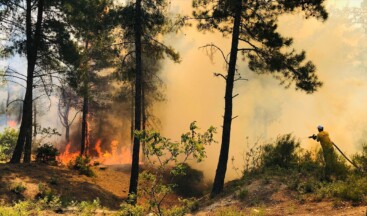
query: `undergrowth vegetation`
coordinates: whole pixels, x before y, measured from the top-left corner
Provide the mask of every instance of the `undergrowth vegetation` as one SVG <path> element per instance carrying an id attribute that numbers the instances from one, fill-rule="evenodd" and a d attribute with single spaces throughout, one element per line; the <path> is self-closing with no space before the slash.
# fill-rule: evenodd
<path id="1" fill-rule="evenodd" d="M 91 202 L 72 202 L 67 204 L 70 210 L 69 212 L 65 212 L 60 207 L 67 207 L 61 203 L 59 197 L 55 196 L 50 200 L 46 197 L 42 199 L 32 200 L 18 201 L 12 205 L 8 205 L 4 203 L 0 203 L 0 216 L 40 216 L 53 215 L 56 213 L 73 213 L 73 215 L 85 216 L 94 215 L 99 209 L 103 214 L 103 209 L 100 204 L 100 201 L 97 199 Z"/>
<path id="2" fill-rule="evenodd" d="M 354 204 L 367 204 L 367 180 L 366 176 L 367 166 L 367 146 L 363 145 L 362 151 L 358 154 L 354 155 L 352 159 L 354 163 L 358 165 L 361 169 L 356 169 L 349 166 L 344 158 L 338 154 L 336 162 L 333 165 L 333 174 L 330 179 L 325 178 L 324 167 L 324 163 L 322 155 L 322 150 L 312 152 L 304 150 L 300 146 L 300 141 L 290 134 L 280 136 L 272 143 L 259 146 L 257 142 L 253 147 L 249 149 L 244 158 L 243 176 L 237 183 L 232 185 L 232 190 L 240 191 L 242 186 L 255 179 L 262 179 L 265 185 L 272 179 L 277 179 L 286 184 L 289 189 L 296 192 L 300 201 L 309 198 L 315 201 L 327 200 L 342 201 L 350 201 Z M 245 193 L 239 193 L 237 197 L 242 200 L 245 196 Z"/>
<path id="3" fill-rule="evenodd" d="M 0 161 L 3 162 L 7 162 L 11 157 L 13 152 L 16 145 L 17 140 L 19 131 L 13 128 L 5 128 L 3 132 L 1 133 L 0 134 Z"/>

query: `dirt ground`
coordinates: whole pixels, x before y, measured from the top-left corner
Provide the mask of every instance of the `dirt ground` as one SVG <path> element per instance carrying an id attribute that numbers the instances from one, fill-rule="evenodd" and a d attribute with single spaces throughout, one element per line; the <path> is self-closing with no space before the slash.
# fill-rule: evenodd
<path id="1" fill-rule="evenodd" d="M 127 196 L 129 184 L 130 172 L 128 166 L 121 165 L 117 166 L 109 166 L 104 171 L 95 166 L 93 169 L 96 173 L 96 177 L 88 177 L 81 175 L 76 171 L 71 170 L 66 167 L 60 166 L 50 166 L 33 163 L 29 164 L 0 164 L 0 199 L 6 203 L 11 203 L 20 199 L 34 199 L 39 192 L 39 184 L 46 185 L 52 189 L 56 195 L 60 196 L 61 200 L 72 201 L 90 201 L 99 198 L 102 205 L 112 209 L 117 209 L 121 203 Z M 11 191 L 16 186 L 20 184 L 24 185 L 26 189 L 21 196 Z"/>
<path id="2" fill-rule="evenodd" d="M 218 211 L 227 212 L 234 209 L 243 215 L 260 215 L 279 216 L 288 215 L 311 216 L 366 216 L 366 206 L 353 206 L 347 202 L 324 201 L 318 202 L 306 197 L 302 199 L 297 198 L 296 193 L 287 189 L 286 185 L 278 181 L 271 181 L 265 184 L 260 180 L 257 180 L 246 186 L 248 193 L 245 199 L 239 200 L 238 197 L 238 191 L 217 199 L 209 201 L 207 200 L 208 203 L 203 206 L 200 211 L 191 215 L 204 216 L 218 215 Z"/>
<path id="3" fill-rule="evenodd" d="M 31 164 L 0 164 L 0 202 L 4 202 L 9 204 L 20 199 L 34 199 L 39 192 L 39 185 L 44 184 L 51 188 L 55 194 L 60 196 L 62 200 L 71 201 L 90 201 L 99 198 L 102 205 L 112 210 L 117 210 L 119 206 L 127 196 L 130 174 L 129 165 L 123 165 L 107 166 L 102 169 L 98 167 L 93 168 L 96 173 L 96 177 L 88 177 L 81 175 L 76 171 L 70 170 L 66 167 L 58 166 L 49 166 L 33 163 Z M 264 215 L 277 216 L 290 215 L 313 216 L 327 216 L 331 215 L 342 216 L 366 216 L 366 206 L 353 206 L 347 202 L 324 201 L 318 202 L 311 199 L 304 198 L 300 199 L 295 192 L 291 191 L 281 181 L 271 180 L 266 183 L 260 180 L 256 180 L 245 186 L 248 193 L 241 201 L 238 197 L 238 190 L 221 197 L 209 200 L 208 196 L 201 198 L 199 201 L 201 207 L 199 211 L 190 215 L 205 216 L 218 215 L 219 211 L 225 212 L 229 209 L 238 211 L 238 215 Z M 20 195 L 11 191 L 15 186 L 21 184 L 27 189 Z M 171 197 L 166 205 L 169 206 L 175 204 L 175 197 Z"/>

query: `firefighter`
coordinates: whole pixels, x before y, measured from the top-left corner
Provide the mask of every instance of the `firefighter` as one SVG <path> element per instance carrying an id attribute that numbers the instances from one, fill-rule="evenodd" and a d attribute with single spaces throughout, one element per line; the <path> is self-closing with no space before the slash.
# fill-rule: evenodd
<path id="1" fill-rule="evenodd" d="M 324 131 L 324 127 L 320 124 L 317 128 L 319 132 L 317 135 L 313 135 L 309 137 L 315 140 L 316 140 L 321 143 L 322 148 L 325 165 L 324 172 L 326 180 L 330 180 L 331 175 L 334 174 L 334 166 L 337 166 L 337 158 L 333 148 L 333 143 L 330 138 L 328 132 Z"/>

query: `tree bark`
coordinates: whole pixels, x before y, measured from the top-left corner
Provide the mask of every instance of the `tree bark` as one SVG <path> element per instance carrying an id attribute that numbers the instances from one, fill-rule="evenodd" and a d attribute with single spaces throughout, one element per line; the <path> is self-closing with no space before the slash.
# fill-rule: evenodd
<path id="1" fill-rule="evenodd" d="M 227 168 L 228 156 L 229 150 L 231 129 L 232 117 L 233 94 L 234 80 L 235 73 L 236 69 L 237 55 L 239 39 L 239 33 L 241 21 L 242 4 L 242 0 L 237 0 L 236 3 L 235 11 L 233 28 L 231 49 L 230 58 L 227 77 L 226 78 L 225 103 L 225 107 L 223 123 L 223 127 L 221 147 L 220 154 L 213 186 L 211 196 L 214 196 L 222 192 L 224 184 L 225 176 Z"/>
<path id="2" fill-rule="evenodd" d="M 135 11 L 135 41 L 136 65 L 135 72 L 136 70 L 135 91 L 135 130 L 141 130 L 141 117 L 142 111 L 141 107 L 142 79 L 142 60 L 141 55 L 142 51 L 141 42 L 142 31 L 141 22 L 141 0 L 136 0 Z M 137 199 L 136 195 L 137 195 L 138 186 L 139 164 L 140 142 L 138 138 L 134 136 L 134 140 L 132 160 L 132 164 L 130 181 L 129 194 L 133 196 L 133 199 L 131 200 L 132 204 L 136 204 Z"/>
<path id="3" fill-rule="evenodd" d="M 65 130 L 65 139 L 68 144 L 70 141 L 70 125 L 66 125 Z"/>
<path id="4" fill-rule="evenodd" d="M 33 103 L 33 137 L 35 138 L 37 135 L 37 107 L 36 103 Z"/>
<path id="5" fill-rule="evenodd" d="M 132 144 L 134 141 L 134 119 L 135 121 L 134 116 L 134 108 L 135 110 L 134 100 L 135 96 L 134 91 L 135 86 L 133 83 L 131 87 L 132 88 L 131 93 L 131 108 L 130 106 L 131 110 L 130 111 L 131 117 L 130 134 L 130 138 Z"/>
<path id="6" fill-rule="evenodd" d="M 144 131 L 146 130 L 147 118 L 147 112 L 146 99 L 145 90 L 145 86 L 142 86 L 142 130 Z M 144 142 L 142 142 L 142 162 L 145 162 L 145 158 L 144 154 L 146 143 Z"/>
<path id="7" fill-rule="evenodd" d="M 86 90 L 83 101 L 83 109 L 82 126 L 82 134 L 81 143 L 80 156 L 84 156 L 87 155 L 86 148 L 87 150 L 87 146 L 88 140 L 87 142 L 88 136 L 88 128 L 87 124 L 89 111 L 88 100 L 88 95 L 87 90 Z M 87 86 L 86 88 L 88 88 Z"/>
<path id="8" fill-rule="evenodd" d="M 9 163 L 20 163 L 20 162 L 24 147 L 24 162 L 28 164 L 31 160 L 32 132 L 32 120 L 33 86 L 33 79 L 40 39 L 41 39 L 42 24 L 44 4 L 44 0 L 38 0 L 37 10 L 38 8 L 36 26 L 33 40 L 32 35 L 32 0 L 27 0 L 26 5 L 26 42 L 27 64 L 27 83 L 25 96 L 23 104 L 23 111 L 22 120 L 19 132 L 17 143 L 11 159 Z"/>

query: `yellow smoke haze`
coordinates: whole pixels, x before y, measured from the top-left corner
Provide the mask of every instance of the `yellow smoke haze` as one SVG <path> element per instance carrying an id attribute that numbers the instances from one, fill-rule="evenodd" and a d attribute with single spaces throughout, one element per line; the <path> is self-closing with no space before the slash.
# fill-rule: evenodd
<path id="1" fill-rule="evenodd" d="M 233 116 L 239 116 L 233 120 L 229 158 L 235 157 L 235 166 L 242 168 L 243 163 L 242 154 L 246 149 L 246 136 L 250 145 L 260 138 L 264 142 L 286 133 L 292 133 L 299 138 L 304 148 L 311 149 L 319 147 L 315 141 L 307 139 L 307 136 L 317 133 L 316 126 L 322 124 L 330 134 L 332 140 L 349 155 L 359 149 L 367 124 L 366 105 L 367 97 L 367 74 L 364 51 L 366 50 L 366 32 L 359 25 L 352 25 L 346 17 L 335 11 L 347 7 L 355 7 L 360 5 L 361 1 L 345 1 L 336 0 L 327 2 L 327 7 L 332 11 L 328 20 L 324 23 L 313 19 L 306 20 L 300 15 L 289 15 L 281 17 L 279 24 L 279 30 L 283 35 L 294 38 L 294 46 L 297 51 L 305 50 L 307 54 L 307 59 L 312 61 L 317 67 L 317 73 L 324 86 L 316 93 L 308 95 L 293 88 L 285 89 L 271 76 L 259 76 L 250 71 L 243 60 L 239 57 L 238 68 L 248 81 L 237 82 L 233 93 L 240 95 L 234 99 Z M 224 38 L 218 33 L 208 33 L 197 32 L 195 24 L 191 27 L 184 28 L 182 32 L 165 38 L 166 43 L 172 45 L 181 55 L 183 61 L 179 64 L 175 64 L 169 61 L 165 62 L 162 75 L 167 87 L 167 101 L 156 106 L 155 113 L 162 121 L 162 133 L 173 139 L 179 139 L 181 133 L 186 132 L 191 121 L 196 120 L 203 131 L 211 125 L 217 127 L 218 131 L 216 137 L 218 144 L 213 145 L 207 149 L 208 158 L 201 164 L 195 166 L 204 170 L 207 177 L 212 179 L 215 173 L 220 148 L 222 117 L 224 110 L 224 80 L 213 76 L 214 72 L 226 73 L 225 65 L 219 52 L 210 59 L 205 49 L 198 48 L 212 42 L 228 53 L 230 48 L 230 38 Z M 191 15 L 191 0 L 173 0 L 171 4 L 171 11 Z M 236 176 L 229 159 L 227 171 L 227 180 L 232 179 Z"/>

